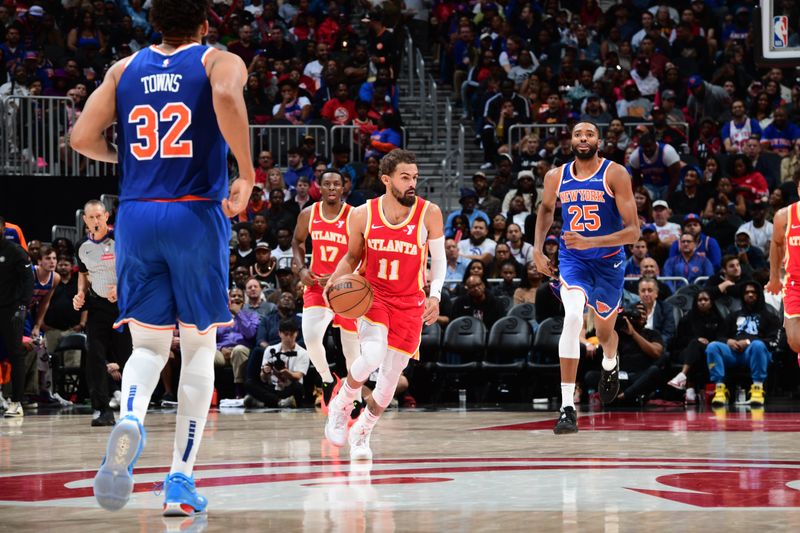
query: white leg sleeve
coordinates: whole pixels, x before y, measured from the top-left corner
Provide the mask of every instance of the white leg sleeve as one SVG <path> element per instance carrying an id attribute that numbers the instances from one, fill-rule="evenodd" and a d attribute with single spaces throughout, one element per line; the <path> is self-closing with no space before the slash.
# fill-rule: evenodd
<path id="1" fill-rule="evenodd" d="M 389 349 L 388 356 L 380 367 L 376 384 L 372 397 L 380 407 L 385 409 L 389 404 L 396 391 L 397 385 L 402 372 L 408 364 L 410 358 L 405 354 Z"/>
<path id="2" fill-rule="evenodd" d="M 352 364 L 350 372 L 354 380 L 362 383 L 366 381 L 374 370 L 378 369 L 387 357 L 388 345 L 388 333 L 385 326 L 370 323 L 365 320 L 359 320 L 359 336 L 361 347 L 361 354 Z"/>
<path id="3" fill-rule="evenodd" d="M 346 362 L 346 366 L 349 373 L 352 365 L 359 356 L 361 352 L 361 348 L 358 334 L 355 332 L 350 332 L 340 329 L 341 342 Z"/>
<path id="4" fill-rule="evenodd" d="M 172 338 L 172 330 L 147 328 L 131 322 L 127 324 L 131 332 L 133 351 L 124 368 L 122 375 L 120 417 L 124 417 L 130 414 L 134 416 L 143 423 L 152 394 L 160 379 L 160 374 L 169 359 L 169 354 Z"/>
<path id="5" fill-rule="evenodd" d="M 579 341 L 581 328 L 583 320 L 583 313 L 586 303 L 586 298 L 583 292 L 577 289 L 568 289 L 562 284 L 560 291 L 561 298 L 565 309 L 565 315 L 563 331 L 559 341 L 559 358 L 576 359 L 580 359 L 580 352 Z"/>
<path id="6" fill-rule="evenodd" d="M 302 316 L 302 327 L 303 337 L 311 362 L 321 377 L 323 382 L 328 383 L 334 381 L 329 368 L 323 341 L 326 330 L 334 315 L 332 310 L 320 307 L 313 307 L 303 311 Z"/>
<path id="7" fill-rule="evenodd" d="M 200 334 L 196 328 L 180 326 L 180 336 L 182 363 L 178 394 L 178 407 L 172 466 L 169 473 L 182 473 L 190 477 L 201 441 L 214 387 L 214 358 L 216 350 L 216 328 L 211 328 L 204 334 Z"/>

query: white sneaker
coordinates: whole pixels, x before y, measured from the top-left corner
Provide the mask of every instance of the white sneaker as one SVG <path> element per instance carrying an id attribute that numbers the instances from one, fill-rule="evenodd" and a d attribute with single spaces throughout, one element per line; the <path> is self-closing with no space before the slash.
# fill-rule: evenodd
<path id="1" fill-rule="evenodd" d="M 12 418 L 19 418 L 24 416 L 23 408 L 20 402 L 9 402 L 6 410 L 3 417 Z"/>
<path id="2" fill-rule="evenodd" d="M 117 390 L 113 392 L 113 395 L 108 404 L 109 408 L 114 409 L 112 410 L 117 410 L 120 408 L 121 396 L 121 392 Z"/>
<path id="3" fill-rule="evenodd" d="M 352 410 L 354 406 L 352 402 L 348 402 L 343 406 L 339 403 L 337 395 L 331 403 L 325 427 L 325 436 L 331 444 L 337 447 L 342 447 L 347 442 L 348 432 L 348 421 Z"/>
<path id="4" fill-rule="evenodd" d="M 285 408 L 294 408 L 297 406 L 296 401 L 294 396 L 289 396 L 278 401 L 278 407 Z"/>
<path id="5" fill-rule="evenodd" d="M 349 433 L 348 440 L 350 447 L 350 457 L 352 461 L 371 461 L 373 455 L 370 446 L 371 429 L 367 427 L 364 421 L 366 409 L 353 425 Z"/>
<path id="6" fill-rule="evenodd" d="M 2 392 L 0 392 L 0 411 L 4 412 L 7 409 L 9 401 L 3 397 Z"/>
<path id="7" fill-rule="evenodd" d="M 73 406 L 73 402 L 67 400 L 62 397 L 57 393 L 53 393 L 52 397 L 63 407 Z"/>
<path id="8" fill-rule="evenodd" d="M 691 404 L 695 404 L 697 401 L 697 397 L 696 392 L 694 388 L 687 388 L 686 391 L 685 395 L 685 399 L 686 403 Z"/>
<path id="9" fill-rule="evenodd" d="M 681 390 L 685 390 L 687 382 L 687 376 L 682 372 L 680 372 L 668 382 L 668 385 L 676 389 Z"/>

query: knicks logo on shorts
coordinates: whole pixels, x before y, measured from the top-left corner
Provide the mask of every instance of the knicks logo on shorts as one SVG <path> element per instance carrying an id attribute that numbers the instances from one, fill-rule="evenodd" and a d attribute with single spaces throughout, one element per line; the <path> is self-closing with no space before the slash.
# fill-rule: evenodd
<path id="1" fill-rule="evenodd" d="M 603 302 L 598 300 L 596 300 L 596 309 L 599 313 L 604 314 L 610 312 L 611 310 L 610 306 Z"/>

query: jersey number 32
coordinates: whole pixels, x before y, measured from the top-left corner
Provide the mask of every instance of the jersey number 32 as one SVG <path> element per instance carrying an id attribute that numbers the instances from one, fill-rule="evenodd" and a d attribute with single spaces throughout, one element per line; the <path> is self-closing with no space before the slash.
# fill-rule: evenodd
<path id="1" fill-rule="evenodd" d="M 150 105 L 137 105 L 129 113 L 128 122 L 136 125 L 136 134 L 138 142 L 130 142 L 130 151 L 137 160 L 151 160 L 158 154 L 161 158 L 172 158 L 193 157 L 193 145 L 191 140 L 179 140 L 191 124 L 191 110 L 182 102 L 172 102 L 166 104 L 159 112 Z M 160 123 L 167 123 L 172 121 L 172 126 L 161 136 Z"/>

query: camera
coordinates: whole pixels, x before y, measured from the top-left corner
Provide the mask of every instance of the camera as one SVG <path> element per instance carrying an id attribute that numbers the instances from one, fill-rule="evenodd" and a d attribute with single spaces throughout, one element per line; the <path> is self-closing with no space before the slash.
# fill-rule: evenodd
<path id="1" fill-rule="evenodd" d="M 638 325 L 640 318 L 640 312 L 636 309 L 626 309 L 621 312 L 618 316 L 615 325 L 615 329 L 618 333 L 627 330 L 627 324 L 625 318 L 629 320 L 632 326 L 636 329 Z"/>
<path id="2" fill-rule="evenodd" d="M 278 371 L 282 370 L 286 368 L 286 362 L 279 356 L 284 355 L 288 358 L 297 356 L 297 352 L 293 350 L 289 351 L 276 352 L 273 348 L 270 352 L 270 359 L 268 363 L 274 371 Z"/>

